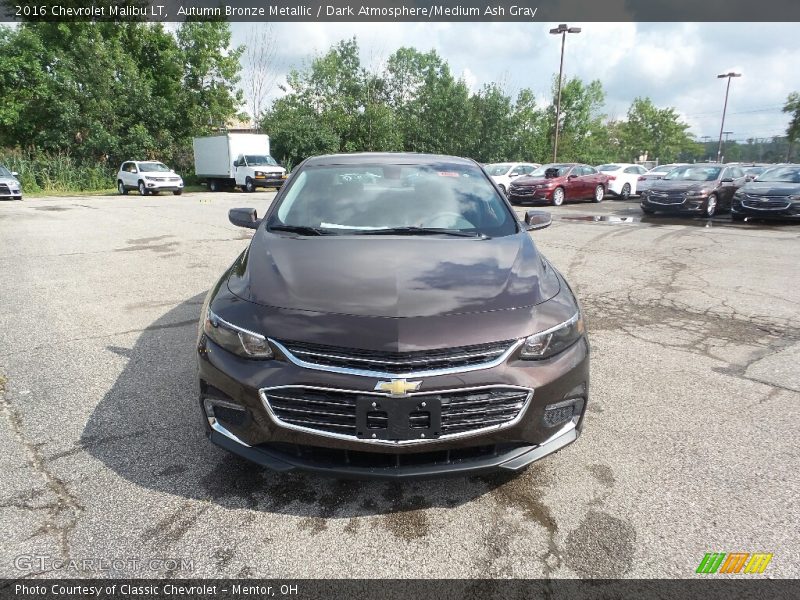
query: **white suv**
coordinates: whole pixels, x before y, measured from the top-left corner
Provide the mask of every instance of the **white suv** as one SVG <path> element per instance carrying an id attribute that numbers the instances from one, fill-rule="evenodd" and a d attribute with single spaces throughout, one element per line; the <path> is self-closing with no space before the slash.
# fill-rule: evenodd
<path id="1" fill-rule="evenodd" d="M 159 161 L 129 161 L 122 164 L 117 175 L 117 186 L 120 194 L 127 194 L 129 190 L 138 189 L 140 195 L 157 194 L 162 191 L 170 191 L 175 195 L 181 195 L 184 185 L 182 178 L 171 169 Z"/>

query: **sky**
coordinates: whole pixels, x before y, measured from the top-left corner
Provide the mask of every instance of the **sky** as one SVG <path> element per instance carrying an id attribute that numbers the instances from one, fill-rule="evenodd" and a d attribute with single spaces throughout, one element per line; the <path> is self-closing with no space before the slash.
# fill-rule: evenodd
<path id="1" fill-rule="evenodd" d="M 732 80 L 725 127 L 733 141 L 784 135 L 789 118 L 781 109 L 790 91 L 800 91 L 800 23 L 568 23 L 582 28 L 582 33 L 567 35 L 565 58 L 565 76 L 600 80 L 606 93 L 606 115 L 623 119 L 634 97 L 650 97 L 658 107 L 674 107 L 700 141 L 704 135 L 718 140 L 726 81 L 715 76 L 735 70 L 743 76 Z M 301 67 L 342 39 L 357 36 L 363 66 L 378 69 L 398 47 L 411 46 L 423 51 L 434 49 L 448 62 L 454 74 L 463 78 L 474 92 L 487 82 L 499 82 L 512 97 L 525 86 L 534 90 L 541 105 L 547 105 L 549 85 L 559 66 L 560 37 L 547 33 L 556 23 L 424 23 L 232 23 L 233 44 L 246 44 L 252 37 L 254 28 L 268 28 L 275 38 L 277 82 L 284 81 L 287 70 Z M 272 96 L 282 93 L 275 86 Z"/>

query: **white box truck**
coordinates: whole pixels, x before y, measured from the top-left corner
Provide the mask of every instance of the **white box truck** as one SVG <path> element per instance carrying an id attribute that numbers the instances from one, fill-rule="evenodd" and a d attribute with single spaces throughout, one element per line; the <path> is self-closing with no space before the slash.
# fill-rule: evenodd
<path id="1" fill-rule="evenodd" d="M 277 163 L 270 155 L 269 136 L 264 134 L 230 133 L 213 136 L 193 138 L 193 144 L 196 175 L 205 181 L 210 191 L 218 191 L 226 187 L 240 186 L 243 191 L 253 192 L 260 187 L 269 187 L 280 188 L 286 179 L 286 170 Z"/>

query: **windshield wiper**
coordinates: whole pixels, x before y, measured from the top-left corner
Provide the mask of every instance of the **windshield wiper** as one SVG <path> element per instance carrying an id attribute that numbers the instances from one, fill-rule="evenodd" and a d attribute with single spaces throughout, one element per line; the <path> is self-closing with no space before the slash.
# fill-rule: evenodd
<path id="1" fill-rule="evenodd" d="M 308 226 L 284 225 L 276 225 L 268 226 L 268 231 L 280 231 L 296 233 L 303 235 L 312 235 L 316 236 L 323 235 L 329 235 L 329 232 L 314 227 Z"/>
<path id="2" fill-rule="evenodd" d="M 359 232 L 359 235 L 447 235 L 457 237 L 461 237 L 485 239 L 489 239 L 489 237 L 482 233 L 473 233 L 457 230 L 442 228 L 431 228 L 411 226 L 407 227 L 399 227 L 364 230 Z"/>

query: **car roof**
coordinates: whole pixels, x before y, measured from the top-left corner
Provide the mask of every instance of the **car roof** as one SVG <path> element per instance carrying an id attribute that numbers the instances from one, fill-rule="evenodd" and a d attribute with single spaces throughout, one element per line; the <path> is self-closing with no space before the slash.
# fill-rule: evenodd
<path id="1" fill-rule="evenodd" d="M 465 158 L 446 155 L 414 153 L 401 153 L 365 152 L 363 153 L 339 154 L 332 154 L 316 156 L 307 159 L 304 165 L 354 165 L 370 163 L 375 164 L 428 164 L 438 162 L 467 165 L 473 166 L 477 164 L 474 160 Z"/>

